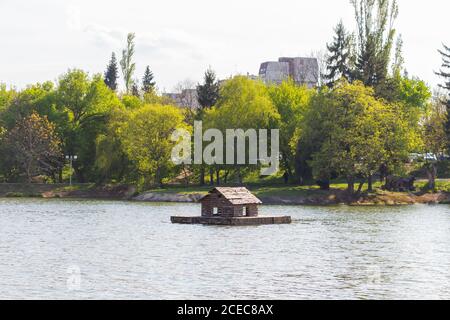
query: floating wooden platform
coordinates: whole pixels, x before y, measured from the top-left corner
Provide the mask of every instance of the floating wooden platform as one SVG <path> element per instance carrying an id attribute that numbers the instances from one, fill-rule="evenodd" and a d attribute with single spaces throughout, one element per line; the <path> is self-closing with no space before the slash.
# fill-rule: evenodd
<path id="1" fill-rule="evenodd" d="M 285 224 L 290 224 L 292 221 L 290 216 L 278 216 L 274 217 L 268 216 L 246 217 L 203 217 L 199 216 L 195 217 L 191 217 L 171 216 L 171 223 L 184 224 L 192 224 L 215 225 L 244 226 L 257 225 Z"/>

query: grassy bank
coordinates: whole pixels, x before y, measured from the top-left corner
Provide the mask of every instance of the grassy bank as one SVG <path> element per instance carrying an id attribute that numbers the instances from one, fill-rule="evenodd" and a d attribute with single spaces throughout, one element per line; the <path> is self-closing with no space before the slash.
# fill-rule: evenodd
<path id="1" fill-rule="evenodd" d="M 433 193 L 421 191 L 427 185 L 425 180 L 416 181 L 417 192 L 404 193 L 383 191 L 379 182 L 374 183 L 374 191 L 369 193 L 365 184 L 360 195 L 355 197 L 350 197 L 346 191 L 347 185 L 343 183 L 334 183 L 328 191 L 320 190 L 318 186 L 312 185 L 299 186 L 279 183 L 273 184 L 250 184 L 244 185 L 266 204 L 319 205 L 349 204 L 356 205 L 401 205 L 419 203 L 450 203 L 450 180 L 437 180 L 437 192 Z M 77 184 L 70 186 L 62 184 L 0 184 L 0 197 L 31 197 L 54 198 L 84 198 L 107 199 L 133 199 L 142 201 L 181 202 L 190 202 L 198 200 L 201 196 L 207 194 L 213 186 L 193 186 L 172 185 L 161 188 L 156 188 L 137 193 L 135 187 L 122 185 L 108 185 L 100 186 L 93 184 Z"/>

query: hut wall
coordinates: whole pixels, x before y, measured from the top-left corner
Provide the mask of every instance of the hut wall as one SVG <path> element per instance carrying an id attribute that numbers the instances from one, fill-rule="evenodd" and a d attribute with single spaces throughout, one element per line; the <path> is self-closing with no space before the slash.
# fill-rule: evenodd
<path id="1" fill-rule="evenodd" d="M 235 205 L 233 208 L 233 216 L 237 217 L 241 217 L 244 216 L 244 207 L 241 205 Z"/>
<path id="2" fill-rule="evenodd" d="M 230 202 L 222 196 L 216 193 L 212 193 L 207 196 L 201 200 L 202 208 L 202 216 L 210 216 L 214 215 L 214 208 L 217 208 L 217 214 L 222 215 L 233 216 L 233 209 Z"/>
<path id="3" fill-rule="evenodd" d="M 246 211 L 247 209 L 247 216 L 251 217 L 255 217 L 258 216 L 258 206 L 256 205 L 248 205 Z"/>
<path id="4" fill-rule="evenodd" d="M 202 201 L 201 208 L 202 217 L 203 216 L 212 216 L 213 214 L 213 208 L 209 202 L 210 201 L 204 200 L 206 201 Z"/>

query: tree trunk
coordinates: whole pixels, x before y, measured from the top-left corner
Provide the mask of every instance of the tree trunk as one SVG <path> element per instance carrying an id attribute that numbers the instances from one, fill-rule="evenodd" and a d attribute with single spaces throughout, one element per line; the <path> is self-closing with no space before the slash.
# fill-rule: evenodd
<path id="1" fill-rule="evenodd" d="M 201 165 L 200 171 L 199 184 L 202 186 L 206 185 L 205 184 L 205 168 L 202 166 Z"/>
<path id="2" fill-rule="evenodd" d="M 373 190 L 373 176 L 371 175 L 369 175 L 368 180 L 368 192 L 372 192 Z"/>
<path id="3" fill-rule="evenodd" d="M 354 177 L 352 176 L 348 176 L 347 179 L 348 186 L 347 188 L 347 192 L 351 195 L 355 194 L 354 193 Z"/>
<path id="4" fill-rule="evenodd" d="M 214 173 L 213 168 L 211 168 L 209 169 L 210 181 L 210 185 L 213 186 L 214 184 Z"/>
<path id="5" fill-rule="evenodd" d="M 220 185 L 220 169 L 216 169 L 216 181 L 217 185 Z"/>
<path id="6" fill-rule="evenodd" d="M 427 166 L 426 174 L 427 172 L 428 182 L 428 186 L 429 190 L 435 190 L 436 184 L 435 182 L 437 174 L 437 169 L 435 165 L 435 164 L 432 163 Z"/>
<path id="7" fill-rule="evenodd" d="M 363 181 L 365 180 L 361 181 L 358 187 L 357 193 L 358 195 L 361 194 L 363 186 L 364 186 L 365 181 Z"/>
<path id="8" fill-rule="evenodd" d="M 242 179 L 241 170 L 239 166 L 237 169 L 237 182 L 240 186 L 242 183 Z"/>

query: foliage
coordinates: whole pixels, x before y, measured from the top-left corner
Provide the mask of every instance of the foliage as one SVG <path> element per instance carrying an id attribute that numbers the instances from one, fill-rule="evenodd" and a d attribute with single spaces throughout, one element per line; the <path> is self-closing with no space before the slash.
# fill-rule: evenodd
<path id="1" fill-rule="evenodd" d="M 105 128 L 109 114 L 112 109 L 122 107 L 121 103 L 115 94 L 105 84 L 101 77 L 97 75 L 90 79 L 87 74 L 80 70 L 70 70 L 60 78 L 57 90 L 57 103 L 59 112 L 65 115 L 66 122 L 59 124 L 63 128 L 64 136 L 63 145 L 65 154 L 74 155 L 78 155 L 78 160 L 74 162 L 74 166 L 79 182 L 84 182 L 88 176 L 95 176 L 94 168 L 96 144 L 95 143 L 97 135 L 105 132 Z"/>
<path id="2" fill-rule="evenodd" d="M 198 101 L 203 109 L 210 108 L 215 105 L 219 97 L 219 85 L 216 79 L 216 76 L 213 70 L 209 68 L 205 73 L 204 78 L 204 82 L 202 85 L 198 85 L 197 88 Z"/>
<path id="3" fill-rule="evenodd" d="M 280 116 L 280 120 L 278 124 L 280 131 L 280 150 L 282 157 L 281 164 L 282 168 L 288 173 L 290 177 L 294 176 L 297 143 L 301 135 L 301 127 L 303 118 L 309 107 L 311 98 L 315 91 L 304 86 L 296 86 L 292 80 L 288 80 L 278 86 L 272 85 L 269 89 L 269 94 L 272 101 Z"/>
<path id="4" fill-rule="evenodd" d="M 243 76 L 237 76 L 223 83 L 220 92 L 220 97 L 215 106 L 210 109 L 205 111 L 204 122 L 204 129 L 211 128 L 219 129 L 225 138 L 227 129 L 243 129 L 244 131 L 250 129 L 265 129 L 278 128 L 278 124 L 280 120 L 280 116 L 271 99 L 267 88 L 262 82 L 249 79 Z M 242 176 L 240 170 L 245 169 L 251 170 L 256 168 L 249 165 L 244 168 L 237 166 L 225 166 L 226 169 L 234 168 L 239 171 L 237 175 L 239 182 L 242 182 Z M 226 157 L 226 151 L 223 156 Z"/>
<path id="5" fill-rule="evenodd" d="M 7 142 L 11 147 L 16 161 L 26 174 L 28 182 L 32 182 L 32 178 L 37 175 L 42 174 L 54 176 L 62 164 L 62 154 L 60 145 L 61 143 L 55 132 L 55 125 L 48 121 L 47 117 L 42 117 L 34 112 L 29 116 L 24 118 L 17 123 L 8 134 Z"/>
<path id="6" fill-rule="evenodd" d="M 124 153 L 134 162 L 137 168 L 144 178 L 146 184 L 153 183 L 158 184 L 162 184 L 164 178 L 168 176 L 173 168 L 171 160 L 171 151 L 174 144 L 170 139 L 172 132 L 177 128 L 187 128 L 183 121 L 183 116 L 180 110 L 176 107 L 153 104 L 154 105 L 146 105 L 136 110 L 127 111 L 124 118 L 113 120 L 118 122 L 117 130 L 120 138 Z"/>
<path id="7" fill-rule="evenodd" d="M 111 58 L 104 75 L 104 81 L 105 83 L 111 90 L 116 91 L 118 86 L 117 82 L 118 76 L 118 69 L 116 57 L 114 52 L 113 51 Z"/>
<path id="8" fill-rule="evenodd" d="M 154 81 L 154 76 L 152 71 L 151 71 L 149 66 L 147 66 L 142 80 L 142 90 L 144 94 L 147 93 L 153 92 L 155 90 L 155 86 L 156 84 Z"/>
<path id="9" fill-rule="evenodd" d="M 332 86 L 334 82 L 342 78 L 349 80 L 351 79 L 352 69 L 350 62 L 351 58 L 351 36 L 348 34 L 342 21 L 340 21 L 335 29 L 335 35 L 332 44 L 327 44 L 328 54 L 326 58 L 327 70 L 327 74 L 325 74 L 325 78 L 328 85 Z"/>
<path id="10" fill-rule="evenodd" d="M 355 78 L 362 81 L 366 86 L 376 86 L 381 83 L 387 78 L 390 59 L 395 34 L 394 23 L 398 15 L 398 6 L 396 0 L 351 0 L 355 11 L 355 17 L 357 24 L 358 43 L 357 48 L 357 57 L 355 74 Z"/>
<path id="11" fill-rule="evenodd" d="M 130 32 L 127 36 L 127 46 L 122 52 L 122 57 L 120 63 L 124 80 L 126 92 L 128 94 L 130 93 L 133 82 L 133 76 L 135 69 L 136 65 L 133 61 L 133 57 L 135 52 L 135 43 L 134 45 L 135 34 Z"/>
<path id="12" fill-rule="evenodd" d="M 379 169 L 381 165 L 396 166 L 406 161 L 409 151 L 414 147 L 414 141 L 410 135 L 407 122 L 402 115 L 402 110 L 398 106 L 387 104 L 375 98 L 373 89 L 366 87 L 358 81 L 352 84 L 343 81 L 338 84 L 334 90 L 324 90 L 313 99 L 317 99 L 306 118 L 305 125 L 305 139 L 318 144 L 317 150 L 313 150 L 311 164 L 315 178 L 321 179 L 330 179 L 334 173 L 347 178 L 349 191 L 354 192 L 353 183 L 357 177 L 369 178 Z"/>

